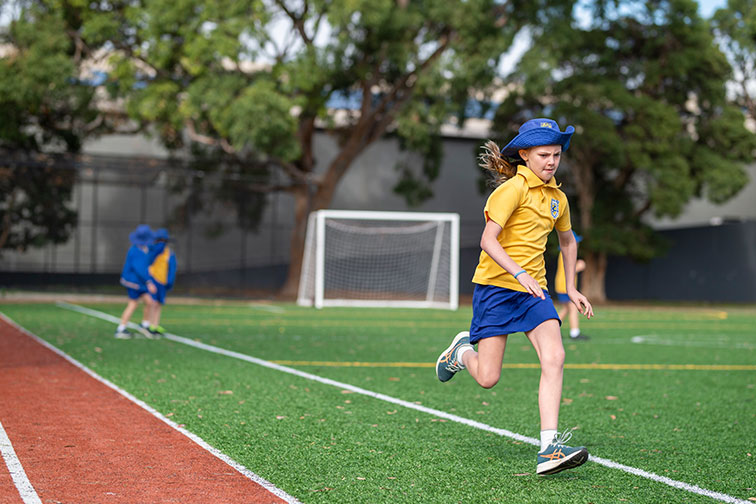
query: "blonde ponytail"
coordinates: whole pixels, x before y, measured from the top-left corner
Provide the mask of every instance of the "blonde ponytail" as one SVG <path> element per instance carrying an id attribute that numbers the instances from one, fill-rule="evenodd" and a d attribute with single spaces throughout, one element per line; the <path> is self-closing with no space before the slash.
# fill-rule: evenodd
<path id="1" fill-rule="evenodd" d="M 479 166 L 487 171 L 491 174 L 491 178 L 488 183 L 495 188 L 516 174 L 516 168 L 504 158 L 502 157 L 499 146 L 493 140 L 488 140 L 482 147 L 483 152 L 478 156 Z"/>

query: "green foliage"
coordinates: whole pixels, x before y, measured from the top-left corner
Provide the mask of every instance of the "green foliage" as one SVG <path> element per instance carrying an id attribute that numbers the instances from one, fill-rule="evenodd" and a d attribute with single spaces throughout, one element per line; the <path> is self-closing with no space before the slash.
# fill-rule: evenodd
<path id="1" fill-rule="evenodd" d="M 94 89 L 86 79 L 91 77 L 81 72 L 82 53 L 71 34 L 78 25 L 74 6 L 55 2 L 33 1 L 20 3 L 0 2 L 0 13 L 4 14 L 6 24 L 0 32 L 0 117 L 0 233 L 0 249 L 25 250 L 30 247 L 41 247 L 49 243 L 65 243 L 70 235 L 77 216 L 69 207 L 75 174 L 67 157 L 80 151 L 83 141 L 96 128 L 91 124 L 99 116 L 94 104 Z"/>
<path id="2" fill-rule="evenodd" d="M 712 19 L 712 25 L 717 38 L 734 69 L 733 79 L 739 84 L 731 89 L 736 95 L 738 105 L 746 109 L 752 118 L 756 118 L 756 98 L 753 91 L 752 84 L 756 76 L 756 3 L 752 0 L 728 0 L 725 7 L 717 10 Z"/>
<path id="3" fill-rule="evenodd" d="M 62 9 L 33 2 L 10 22 L 0 34 L 0 43 L 7 45 L 0 55 L 0 115 L 4 118 L 0 122 L 0 148 L 10 151 L 37 152 L 43 151 L 66 152 L 76 152 L 80 149 L 83 137 L 87 134 L 86 125 L 98 115 L 92 105 L 94 90 L 80 79 L 78 63 L 74 57 L 75 48 L 67 33 L 66 12 Z"/>
<path id="4" fill-rule="evenodd" d="M 692 197 L 702 195 L 719 204 L 736 194 L 747 182 L 744 164 L 752 160 L 756 139 L 745 127 L 745 116 L 726 100 L 725 85 L 731 73 L 730 65 L 713 40 L 706 23 L 698 16 L 696 3 L 689 0 L 647 2 L 641 5 L 623 2 L 595 9 L 590 20 L 574 18 L 571 24 L 539 35 L 511 80 L 519 86 L 497 112 L 497 126 L 511 138 L 514 128 L 527 118 L 541 115 L 555 117 L 562 125 L 575 124 L 577 132 L 566 155 L 561 178 L 571 197 L 575 224 L 586 237 L 585 248 L 592 251 L 648 259 L 663 249 L 643 220 L 648 213 L 658 217 L 678 215 Z"/>
<path id="5" fill-rule="evenodd" d="M 312 124 L 337 136 L 344 151 L 338 160 L 345 165 L 319 167 L 320 171 L 334 170 L 336 181 L 365 147 L 392 129 L 405 149 L 423 159 L 416 167 L 405 163 L 399 190 L 414 204 L 430 197 L 442 155 L 439 141 L 440 125 L 456 114 L 461 120 L 472 89 L 488 94 L 499 60 L 520 28 L 536 18 L 543 20 L 543 5 L 571 5 L 571 1 L 497 3 L 493 0 L 437 2 L 398 2 L 391 0 L 351 0 L 266 3 L 254 0 L 216 2 L 207 0 L 141 0 L 127 4 L 102 2 L 84 12 L 81 32 L 89 41 L 107 41 L 115 48 L 108 87 L 114 96 L 125 98 L 129 115 L 147 131 L 154 131 L 167 147 L 178 150 L 196 142 L 222 149 L 238 161 L 226 167 L 230 177 L 248 163 L 280 171 L 290 184 L 269 190 L 295 189 L 306 180 L 313 184 Z M 360 112 L 336 116 L 326 106 L 335 95 L 359 105 Z M 329 199 L 335 185 L 316 187 Z"/>
<path id="6" fill-rule="evenodd" d="M 66 243 L 77 221 L 77 213 L 69 207 L 76 173 L 70 169 L 39 165 L 28 166 L 0 167 L 0 250 L 5 249 L 22 252 L 31 247 L 42 247 L 50 243 L 57 244 Z"/>

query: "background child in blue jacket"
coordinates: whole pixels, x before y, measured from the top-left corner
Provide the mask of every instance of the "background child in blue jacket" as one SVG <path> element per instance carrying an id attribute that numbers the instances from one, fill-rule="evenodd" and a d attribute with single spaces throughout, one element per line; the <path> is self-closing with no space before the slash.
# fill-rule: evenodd
<path id="1" fill-rule="evenodd" d="M 148 269 L 150 279 L 157 289 L 151 296 L 154 302 L 150 312 L 150 321 L 149 332 L 153 334 L 160 335 L 165 333 L 164 328 L 159 324 L 161 315 L 162 307 L 165 304 L 166 294 L 174 286 L 177 264 L 176 257 L 172 250 L 168 245 L 170 238 L 168 230 L 164 228 L 160 228 L 154 233 L 155 241 L 150 247 L 149 255 L 150 265 Z"/>
<path id="2" fill-rule="evenodd" d="M 149 265 L 149 245 L 153 242 L 154 234 L 148 225 L 139 225 L 129 236 L 131 244 L 122 271 L 120 282 L 127 290 L 127 294 L 129 299 L 121 317 L 120 323 L 114 337 L 121 339 L 127 339 L 131 337 L 131 333 L 126 327 L 140 301 L 145 302 L 143 320 L 146 321 L 150 319 L 152 307 L 155 303 L 150 294 L 157 291 L 156 287 L 149 277 L 148 269 Z"/>

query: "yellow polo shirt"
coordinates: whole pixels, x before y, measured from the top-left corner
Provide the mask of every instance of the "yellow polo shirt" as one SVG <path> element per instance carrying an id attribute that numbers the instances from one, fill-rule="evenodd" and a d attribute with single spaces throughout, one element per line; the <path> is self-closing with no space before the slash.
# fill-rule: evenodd
<path id="1" fill-rule="evenodd" d="M 566 277 L 564 265 L 562 252 L 560 251 L 558 256 L 557 263 L 557 271 L 555 275 L 555 279 L 554 288 L 557 293 L 562 294 L 566 294 L 567 291 L 566 286 Z M 577 286 L 577 273 L 575 276 L 575 286 Z"/>
<path id="2" fill-rule="evenodd" d="M 545 183 L 526 167 L 521 165 L 517 170 L 517 174 L 497 187 L 488 198 L 484 211 L 485 221 L 492 220 L 503 228 L 497 239 L 508 255 L 531 276 L 538 281 L 543 289 L 547 289 L 546 271 L 544 257 L 548 235 L 555 227 L 560 231 L 570 231 L 571 225 L 568 202 L 566 196 L 559 188 L 554 178 Z M 526 291 L 517 280 L 494 261 L 485 251 L 481 251 L 479 262 L 472 281 L 479 284 L 492 285 L 518 291 Z"/>

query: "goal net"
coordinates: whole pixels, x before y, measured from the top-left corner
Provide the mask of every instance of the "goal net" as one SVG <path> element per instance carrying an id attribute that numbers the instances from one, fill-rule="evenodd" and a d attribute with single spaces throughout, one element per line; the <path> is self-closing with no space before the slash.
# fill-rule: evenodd
<path id="1" fill-rule="evenodd" d="M 413 307 L 458 309 L 459 214 L 449 213 L 380 212 L 373 211 L 321 210 L 309 214 L 304 255 L 298 295 L 298 305 L 321 307 L 328 306 Z"/>

